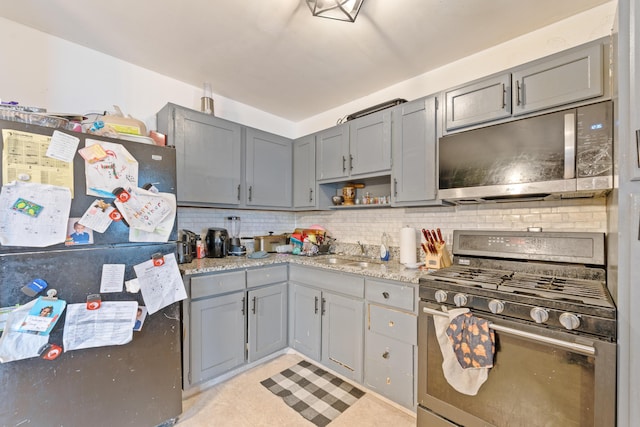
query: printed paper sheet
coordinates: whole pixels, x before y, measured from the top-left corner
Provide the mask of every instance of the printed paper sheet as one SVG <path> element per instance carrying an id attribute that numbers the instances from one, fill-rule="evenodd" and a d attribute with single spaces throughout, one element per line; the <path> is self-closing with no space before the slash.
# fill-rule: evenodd
<path id="1" fill-rule="evenodd" d="M 6 184 L 17 180 L 32 183 L 48 184 L 68 188 L 73 196 L 73 163 L 49 157 L 46 154 L 49 148 L 51 137 L 22 131 L 3 129 L 2 134 L 3 138 L 2 169 L 2 183 Z"/>
<path id="2" fill-rule="evenodd" d="M 88 310 L 85 303 L 73 304 L 68 304 L 63 336 L 64 350 L 68 351 L 86 348 L 125 344 L 131 341 L 133 337 L 133 330 L 136 320 L 138 305 L 137 301 L 103 301 L 99 309 L 95 310 Z"/>
<path id="3" fill-rule="evenodd" d="M 175 258 L 175 254 L 172 253 L 164 255 L 164 264 L 159 266 L 154 265 L 154 261 L 150 260 L 134 266 L 135 273 L 139 282 L 143 298 L 149 314 L 152 314 L 161 309 L 173 303 L 187 298 L 185 287 Z"/>
<path id="4" fill-rule="evenodd" d="M 0 244 L 7 246 L 20 246 L 43 247 L 66 242 L 67 225 L 71 204 L 71 191 L 67 188 L 44 184 L 17 182 L 13 182 L 3 186 L 0 195 Z M 33 206 L 35 211 L 21 207 L 23 200 L 27 206 Z"/>

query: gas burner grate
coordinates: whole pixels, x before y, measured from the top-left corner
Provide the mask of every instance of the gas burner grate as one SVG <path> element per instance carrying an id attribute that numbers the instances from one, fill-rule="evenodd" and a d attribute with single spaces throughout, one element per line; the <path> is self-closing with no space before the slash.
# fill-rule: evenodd
<path id="1" fill-rule="evenodd" d="M 451 267 L 433 272 L 430 276 L 436 277 L 441 280 L 477 287 L 488 289 L 497 289 L 502 282 L 510 278 L 511 273 L 500 270 L 496 270 L 458 266 L 451 266 Z"/>
<path id="2" fill-rule="evenodd" d="M 605 283 L 600 281 L 550 276 L 544 276 L 522 273 L 514 273 L 511 280 L 504 282 L 499 288 L 500 291 L 504 291 L 516 293 L 525 293 L 555 300 L 576 301 L 585 304 L 607 307 L 612 305 L 605 287 Z"/>

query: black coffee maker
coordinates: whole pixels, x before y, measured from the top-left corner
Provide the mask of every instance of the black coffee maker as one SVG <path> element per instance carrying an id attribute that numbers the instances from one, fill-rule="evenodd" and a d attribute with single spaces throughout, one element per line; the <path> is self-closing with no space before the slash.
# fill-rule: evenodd
<path id="1" fill-rule="evenodd" d="M 181 240 L 177 242 L 178 264 L 190 263 L 196 256 L 196 246 L 197 234 L 189 230 L 183 229 L 185 230 L 181 230 Z"/>
<path id="2" fill-rule="evenodd" d="M 210 258 L 222 258 L 227 256 L 229 249 L 229 238 L 227 230 L 223 228 L 209 228 L 206 235 L 205 240 L 207 251 L 206 256 Z"/>

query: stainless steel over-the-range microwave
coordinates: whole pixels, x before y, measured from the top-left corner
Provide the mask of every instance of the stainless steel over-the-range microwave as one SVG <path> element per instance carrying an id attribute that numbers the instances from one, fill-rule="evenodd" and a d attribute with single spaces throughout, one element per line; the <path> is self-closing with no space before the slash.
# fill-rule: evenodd
<path id="1" fill-rule="evenodd" d="M 438 153 L 439 161 L 439 198 L 457 203 L 474 203 L 488 201 L 507 201 L 515 199 L 540 199 L 590 197 L 606 194 L 613 186 L 613 106 L 611 100 L 586 106 L 550 113 L 445 136 L 439 139 Z"/>

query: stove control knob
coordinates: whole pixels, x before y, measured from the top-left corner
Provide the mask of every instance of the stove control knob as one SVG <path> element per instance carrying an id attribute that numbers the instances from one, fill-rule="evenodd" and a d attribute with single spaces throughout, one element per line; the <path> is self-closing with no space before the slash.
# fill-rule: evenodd
<path id="1" fill-rule="evenodd" d="M 537 323 L 543 323 L 547 321 L 549 317 L 548 311 L 542 308 L 538 307 L 535 307 L 530 310 L 530 317 Z"/>
<path id="2" fill-rule="evenodd" d="M 454 302 L 457 307 L 461 307 L 466 305 L 468 300 L 466 295 L 462 294 L 463 293 L 459 293 L 455 295 L 454 296 Z"/>
<path id="3" fill-rule="evenodd" d="M 568 330 L 573 330 L 579 327 L 580 325 L 580 320 L 577 314 L 569 313 L 565 312 L 560 315 L 559 318 L 560 323 Z"/>
<path id="4" fill-rule="evenodd" d="M 505 307 L 503 302 L 499 300 L 495 299 L 489 301 L 488 306 L 489 310 L 494 314 L 499 314 L 503 312 Z"/>
<path id="5" fill-rule="evenodd" d="M 446 291 L 441 290 L 437 290 L 434 295 L 436 300 L 438 303 L 442 303 L 446 301 L 448 297 L 448 295 Z"/>

